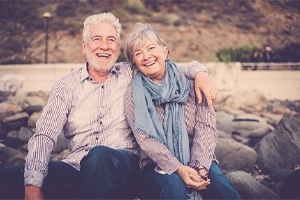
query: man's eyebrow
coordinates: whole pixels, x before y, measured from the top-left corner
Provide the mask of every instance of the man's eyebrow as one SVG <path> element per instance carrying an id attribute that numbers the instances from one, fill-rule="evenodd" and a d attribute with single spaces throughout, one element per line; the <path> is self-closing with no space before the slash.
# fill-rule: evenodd
<path id="1" fill-rule="evenodd" d="M 98 37 L 102 38 L 102 36 L 98 35 L 94 35 L 90 37 L 93 38 Z M 115 38 L 116 40 L 116 36 L 108 36 L 105 38 Z"/>

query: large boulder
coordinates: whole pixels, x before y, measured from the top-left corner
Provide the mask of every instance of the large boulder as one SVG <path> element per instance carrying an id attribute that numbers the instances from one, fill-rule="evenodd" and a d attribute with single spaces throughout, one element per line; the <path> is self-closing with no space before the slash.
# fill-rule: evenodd
<path id="1" fill-rule="evenodd" d="M 291 169 L 298 164 L 300 164 L 300 119 L 295 115 L 284 115 L 279 123 L 277 128 L 273 131 L 260 140 L 260 141 L 255 148 L 258 157 L 257 159 L 257 163 L 262 170 L 267 173 L 273 173 L 279 170 L 286 169 Z"/>
<path id="2" fill-rule="evenodd" d="M 241 170 L 243 171 L 250 172 L 256 162 L 257 157 L 256 156 L 256 152 L 251 148 L 247 146 L 235 141 L 232 139 L 224 138 L 220 138 L 216 147 L 215 152 L 216 156 L 219 161 L 221 167 L 224 172 Z"/>
<path id="3" fill-rule="evenodd" d="M 243 171 L 236 171 L 234 172 L 230 172 L 226 175 L 231 181 L 240 195 L 242 199 L 280 199 L 279 195 L 278 195 L 273 191 L 256 180 L 249 174 Z"/>

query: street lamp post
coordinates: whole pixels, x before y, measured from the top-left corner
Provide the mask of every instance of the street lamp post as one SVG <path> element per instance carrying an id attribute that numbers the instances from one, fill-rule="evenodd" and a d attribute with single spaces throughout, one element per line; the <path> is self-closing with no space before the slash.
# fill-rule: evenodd
<path id="1" fill-rule="evenodd" d="M 44 20 L 45 18 L 46 23 L 45 32 L 46 30 L 45 43 L 45 59 L 44 63 L 48 63 L 48 48 L 49 32 L 49 22 L 51 17 L 52 17 L 51 13 L 47 12 L 46 11 L 43 15 Z"/>

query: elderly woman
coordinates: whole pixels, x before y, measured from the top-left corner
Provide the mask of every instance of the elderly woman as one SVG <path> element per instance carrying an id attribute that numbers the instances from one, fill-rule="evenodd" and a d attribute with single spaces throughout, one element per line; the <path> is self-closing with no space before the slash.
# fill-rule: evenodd
<path id="1" fill-rule="evenodd" d="M 127 58 L 137 70 L 130 88 L 125 99 L 125 114 L 131 128 L 141 149 L 141 153 L 140 166 L 142 171 L 141 188 L 141 198 L 152 199 L 197 199 L 200 190 L 201 196 L 206 199 L 239 199 L 240 197 L 230 181 L 225 177 L 217 163 L 214 153 L 218 137 L 216 127 L 216 116 L 213 107 L 197 103 L 193 87 L 193 80 L 187 78 L 180 72 L 179 72 L 175 63 L 168 59 L 168 49 L 166 43 L 156 31 L 149 25 L 138 23 L 127 37 L 125 47 L 125 54 Z M 189 65 L 200 65 L 200 63 L 193 61 Z"/>

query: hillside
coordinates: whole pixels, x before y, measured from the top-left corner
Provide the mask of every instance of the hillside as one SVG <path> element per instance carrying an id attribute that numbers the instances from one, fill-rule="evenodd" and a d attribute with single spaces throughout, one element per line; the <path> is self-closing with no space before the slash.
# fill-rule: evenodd
<path id="1" fill-rule="evenodd" d="M 194 59 L 204 62 L 211 61 L 217 61 L 216 53 L 223 48 L 236 48 L 246 46 L 261 48 L 263 44 L 269 44 L 274 49 L 279 49 L 288 44 L 300 43 L 300 2 L 295 0 L 274 0 L 270 1 L 262 0 L 244 0 L 180 1 L 167 0 L 163 1 L 153 1 L 149 0 L 139 1 L 113 0 L 109 1 L 84 0 L 72 1 L 0 1 L 0 34 L 4 36 L 0 40 L 0 63 L 12 63 L 16 62 L 23 63 L 39 63 L 44 62 L 45 37 L 43 13 L 47 11 L 54 15 L 50 22 L 48 63 L 62 63 L 85 62 L 81 50 L 81 38 L 82 24 L 87 15 L 110 11 L 117 16 L 123 26 L 122 38 L 129 32 L 132 25 L 137 22 L 146 22 L 152 24 L 166 40 L 169 46 L 171 58 L 177 61 L 188 61 Z M 129 2 L 138 2 L 143 4 L 130 5 Z"/>

